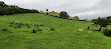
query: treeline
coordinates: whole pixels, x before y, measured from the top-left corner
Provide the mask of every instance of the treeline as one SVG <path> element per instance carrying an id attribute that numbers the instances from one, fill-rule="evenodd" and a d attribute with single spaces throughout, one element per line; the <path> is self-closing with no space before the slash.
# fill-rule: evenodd
<path id="1" fill-rule="evenodd" d="M 21 8 L 17 6 L 13 5 L 7 5 L 2 1 L 0 1 L 0 15 L 8 15 L 20 13 L 39 13 L 39 11 L 34 9 L 27 9 Z"/>
<path id="2" fill-rule="evenodd" d="M 98 19 L 94 19 L 90 22 L 93 22 L 96 26 L 99 25 L 100 25 L 100 27 L 98 31 L 101 31 L 102 27 L 105 27 L 107 31 L 107 26 L 110 25 L 111 21 L 111 16 L 107 16 L 109 17 L 103 18 L 99 17 Z"/>

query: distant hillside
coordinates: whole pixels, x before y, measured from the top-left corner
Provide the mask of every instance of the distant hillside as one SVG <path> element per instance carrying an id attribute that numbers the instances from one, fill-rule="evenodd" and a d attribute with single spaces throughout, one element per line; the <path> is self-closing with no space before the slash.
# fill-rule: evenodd
<path id="1" fill-rule="evenodd" d="M 27 9 L 21 8 L 17 6 L 13 5 L 8 5 L 6 4 L 2 1 L 0 1 L 0 15 L 8 15 L 21 13 L 39 13 L 39 11 L 34 9 Z M 52 16 L 60 18 L 60 16 L 61 18 L 60 13 L 54 12 L 49 12 L 49 15 Z M 69 17 L 68 19 L 71 20 L 77 20 L 77 19 L 70 16 Z M 46 14 L 46 12 L 41 12 L 42 14 Z"/>
<path id="2" fill-rule="evenodd" d="M 60 16 L 61 18 L 60 13 L 56 12 L 49 12 L 49 15 L 52 16 L 60 18 Z M 69 17 L 68 19 L 71 20 L 77 20 L 77 19 L 70 16 Z M 46 14 L 46 12 L 45 12 L 41 12 L 39 13 Z"/>

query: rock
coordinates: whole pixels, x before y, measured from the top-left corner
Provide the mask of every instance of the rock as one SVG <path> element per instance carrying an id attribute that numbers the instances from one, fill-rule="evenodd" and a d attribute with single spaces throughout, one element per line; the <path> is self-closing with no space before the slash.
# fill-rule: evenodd
<path id="1" fill-rule="evenodd" d="M 83 31 L 83 29 L 79 29 L 79 31 Z"/>
<path id="2" fill-rule="evenodd" d="M 88 35 L 83 35 L 83 37 L 88 37 Z"/>
<path id="3" fill-rule="evenodd" d="M 87 33 L 92 33 L 92 31 L 88 31 Z"/>

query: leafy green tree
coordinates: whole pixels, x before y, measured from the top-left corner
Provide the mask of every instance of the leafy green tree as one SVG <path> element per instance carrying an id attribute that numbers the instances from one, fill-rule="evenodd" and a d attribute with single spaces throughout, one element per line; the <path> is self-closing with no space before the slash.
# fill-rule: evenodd
<path id="1" fill-rule="evenodd" d="M 6 7 L 7 5 L 2 1 L 0 1 L 0 6 L 2 7 Z"/>
<path id="2" fill-rule="evenodd" d="M 92 21 L 97 27 L 98 23 L 97 19 L 93 19 Z"/>
<path id="3" fill-rule="evenodd" d="M 98 31 L 101 31 L 102 27 L 105 27 L 107 29 L 106 27 L 111 23 L 107 20 L 108 19 L 102 18 L 99 17 L 98 19 L 94 19 L 92 22 L 97 25 L 100 25 L 100 27 Z"/>
<path id="4" fill-rule="evenodd" d="M 68 19 L 69 17 L 68 13 L 64 11 L 62 11 L 61 13 L 60 11 L 60 16 L 65 19 Z"/>
<path id="5" fill-rule="evenodd" d="M 109 16 L 108 15 L 107 20 L 110 21 L 111 24 L 111 16 Z"/>
<path id="6" fill-rule="evenodd" d="M 77 16 L 73 17 L 79 20 L 79 17 Z"/>

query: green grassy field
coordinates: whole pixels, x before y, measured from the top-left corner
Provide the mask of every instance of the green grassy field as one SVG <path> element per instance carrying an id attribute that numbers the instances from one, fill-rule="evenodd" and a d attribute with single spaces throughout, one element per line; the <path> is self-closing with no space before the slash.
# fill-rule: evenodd
<path id="1" fill-rule="evenodd" d="M 68 20 L 55 17 L 51 16 L 49 16 L 41 14 L 28 13 L 26 14 L 19 14 L 4 16 L 0 16 L 0 49 L 111 49 L 111 38 L 109 37 L 104 36 L 102 32 L 94 31 L 96 30 L 100 27 L 96 28 L 95 25 L 91 25 L 93 23 L 89 22 L 85 22 L 74 20 Z M 27 24 L 29 21 L 30 27 L 24 26 L 20 28 L 16 28 L 15 26 L 12 26 L 15 24 L 9 24 L 16 21 L 18 21 L 24 24 Z M 39 31 L 36 33 L 32 33 L 33 28 L 34 29 L 36 30 L 40 29 L 43 31 Z M 5 28 L 6 29 L 8 29 L 8 31 L 1 31 Z M 90 25 L 90 29 L 90 30 L 87 29 L 88 25 Z M 83 31 L 79 31 L 79 28 L 85 30 Z M 92 33 L 87 33 L 88 31 L 92 31 Z M 43 25 L 41 26 L 33 26 L 35 25 Z M 108 28 L 111 28 L 111 26 L 108 26 Z M 53 30 L 50 29 L 53 28 Z M 9 25 L 13 25 L 11 26 Z"/>

